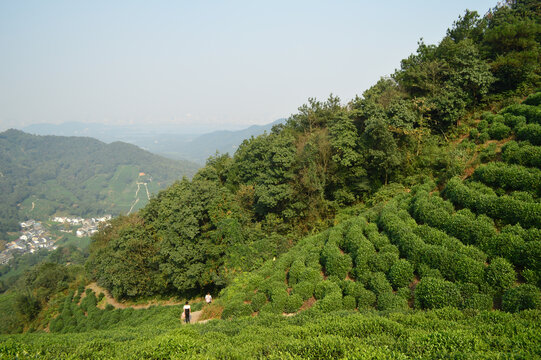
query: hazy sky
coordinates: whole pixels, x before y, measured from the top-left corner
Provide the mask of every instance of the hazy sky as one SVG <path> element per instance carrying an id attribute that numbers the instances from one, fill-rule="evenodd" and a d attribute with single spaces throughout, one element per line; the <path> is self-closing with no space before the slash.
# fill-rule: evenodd
<path id="1" fill-rule="evenodd" d="M 281 117 L 288 117 L 311 96 L 323 100 L 332 92 L 346 102 L 398 68 L 401 60 L 414 52 L 421 37 L 428 43 L 437 43 L 456 19 L 468 8 L 483 14 L 497 2 L 484 0 L 422 1 L 294 1 L 194 1 L 36 1 L 0 0 L 0 131 L 13 127 L 18 128 L 35 123 L 58 123 L 76 121 L 116 124 L 173 124 L 189 131 L 246 127 L 253 124 L 265 124 Z"/>

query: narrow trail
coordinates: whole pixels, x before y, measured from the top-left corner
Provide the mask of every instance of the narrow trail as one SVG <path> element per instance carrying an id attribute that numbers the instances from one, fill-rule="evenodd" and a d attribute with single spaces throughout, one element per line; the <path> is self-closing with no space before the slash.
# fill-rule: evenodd
<path id="1" fill-rule="evenodd" d="M 147 199 L 150 200 L 150 195 L 147 184 L 148 183 L 136 182 L 137 186 L 137 189 L 135 195 L 135 199 L 131 206 L 129 211 L 128 212 L 128 216 L 133 210 L 133 209 L 140 199 L 139 200 L 138 194 L 140 190 L 141 185 L 144 185 L 146 190 Z"/>
<path id="2" fill-rule="evenodd" d="M 148 183 L 144 183 L 146 190 L 148 200 L 150 200 L 150 196 L 147 184 Z"/>
<path id="3" fill-rule="evenodd" d="M 136 198 L 136 199 L 132 205 L 129 211 L 128 210 L 128 215 L 131 214 L 132 211 L 135 205 L 139 202 L 139 198 Z"/>
<path id="4" fill-rule="evenodd" d="M 132 305 L 119 302 L 111 296 L 111 294 L 105 289 L 97 285 L 98 284 L 94 282 L 87 285 L 84 289 L 92 289 L 97 296 L 101 293 L 105 294 L 104 295 L 105 302 L 101 303 L 99 307 L 104 309 L 106 305 L 109 304 L 118 309 L 124 309 L 128 308 L 139 309 L 146 309 L 152 306 L 168 306 L 183 305 L 184 302 L 168 300 L 169 301 L 152 301 L 148 303 L 144 304 L 134 304 Z M 191 323 L 205 323 L 209 320 L 199 320 L 203 311 L 195 311 L 191 313 Z M 81 300 L 87 295 L 85 294 L 81 295 Z"/>
<path id="5" fill-rule="evenodd" d="M 104 307 L 108 304 L 110 304 L 116 308 L 123 309 L 129 308 L 138 309 L 146 309 L 152 306 L 165 306 L 182 305 L 184 302 L 170 300 L 164 301 L 152 301 L 148 303 L 144 304 L 127 304 L 119 302 L 111 296 L 111 294 L 105 289 L 93 282 L 86 286 L 85 289 L 89 288 L 93 290 L 97 297 L 101 292 L 105 295 L 106 303 L 102 305 Z M 83 295 L 80 299 L 84 298 L 84 293 Z"/>

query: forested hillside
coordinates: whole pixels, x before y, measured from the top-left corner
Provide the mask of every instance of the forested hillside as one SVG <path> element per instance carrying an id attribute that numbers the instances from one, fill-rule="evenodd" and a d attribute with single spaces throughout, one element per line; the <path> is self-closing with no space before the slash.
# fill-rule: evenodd
<path id="1" fill-rule="evenodd" d="M 283 124 L 275 126 L 270 133 L 245 140 L 234 155 L 212 156 L 191 180 L 182 179 L 161 192 L 137 213 L 118 217 L 93 238 L 85 268 L 66 266 L 70 278 L 61 277 L 56 266 L 44 264 L 57 275 L 51 283 L 40 282 L 35 272 L 27 274 L 26 296 L 19 297 L 18 308 L 27 329 L 47 329 L 50 333 L 4 336 L 0 354 L 5 357 L 210 358 L 330 359 L 541 358 L 541 59 L 541 10 L 537 1 L 506 1 L 482 16 L 468 11 L 455 22 L 438 45 L 420 43 L 416 53 L 403 60 L 395 73 L 346 103 L 331 95 L 325 102 L 311 99 Z M 221 319 L 186 327 L 178 321 L 182 306 L 155 307 L 145 310 L 115 309 L 84 284 L 94 280 L 127 305 L 150 298 L 190 299 L 203 318 Z M 199 296 L 209 291 L 216 297 L 212 305 L 203 305 Z"/>
<path id="2" fill-rule="evenodd" d="M 137 188 L 136 182 L 147 182 L 150 191 L 154 193 L 184 176 L 192 176 L 198 165 L 186 162 L 176 162 L 151 154 L 132 145 L 119 142 L 106 144 L 94 139 L 81 137 L 35 136 L 15 130 L 9 130 L 0 134 L 0 234 L 20 229 L 18 223 L 29 218 L 44 220 L 54 214 L 93 216 L 110 213 L 115 215 L 128 212 L 133 202 Z M 149 175 L 138 179 L 141 172 Z M 143 202 L 137 205 L 142 208 Z"/>

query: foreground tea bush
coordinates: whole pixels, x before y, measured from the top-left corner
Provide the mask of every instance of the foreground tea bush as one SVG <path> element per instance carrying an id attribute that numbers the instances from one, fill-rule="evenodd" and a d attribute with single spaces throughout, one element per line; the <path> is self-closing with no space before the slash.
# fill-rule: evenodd
<path id="1" fill-rule="evenodd" d="M 439 310 L 389 313 L 358 313 L 347 311 L 324 313 L 311 310 L 292 317 L 277 315 L 267 315 L 243 318 L 231 321 L 214 320 L 206 324 L 167 326 L 158 324 L 134 327 L 125 326 L 113 330 L 93 331 L 77 334 L 61 334 L 33 333 L 0 337 L 0 359 L 83 359 L 254 359 L 258 358 L 279 359 L 336 359 L 340 358 L 363 359 L 388 359 L 481 358 L 485 359 L 508 358 L 532 359 L 541 356 L 541 311 L 531 310 L 513 314 L 494 312 L 461 311 L 449 308 Z"/>

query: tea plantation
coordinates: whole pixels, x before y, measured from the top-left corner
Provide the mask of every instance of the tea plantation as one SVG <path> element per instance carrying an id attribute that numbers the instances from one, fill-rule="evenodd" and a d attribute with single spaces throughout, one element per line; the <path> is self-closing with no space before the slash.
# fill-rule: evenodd
<path id="1" fill-rule="evenodd" d="M 454 358 L 477 359 L 510 358 L 530 359 L 541 357 L 541 221 L 539 147 L 519 136 L 523 128 L 537 123 L 540 106 L 514 105 L 495 115 L 485 115 L 480 138 L 502 125 L 510 127 L 507 136 L 516 135 L 517 141 L 510 141 L 501 146 L 500 161 L 489 161 L 477 167 L 469 178 L 454 177 L 440 190 L 431 182 L 402 189 L 393 197 L 344 220 L 328 230 L 305 238 L 283 255 L 267 262 L 258 270 L 241 275 L 222 291 L 215 307 L 220 308 L 222 319 L 202 324 L 184 325 L 179 321 L 182 306 L 154 307 L 145 310 L 98 308 L 99 298 L 89 289 L 81 301 L 82 288 L 57 299 L 51 306 L 49 333 L 31 333 L 1 337 L 0 354 L 1 358 L 141 358 L 164 359 L 214 358 L 235 359 L 254 358 L 289 359 L 302 358 L 317 359 Z M 197 302 L 192 310 L 199 310 L 203 304 Z"/>

